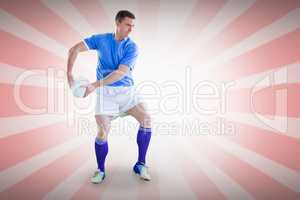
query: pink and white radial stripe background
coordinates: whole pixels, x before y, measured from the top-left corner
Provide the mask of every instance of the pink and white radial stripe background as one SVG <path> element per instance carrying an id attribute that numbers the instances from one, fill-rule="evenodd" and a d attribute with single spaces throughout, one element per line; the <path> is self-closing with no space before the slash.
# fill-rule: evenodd
<path id="1" fill-rule="evenodd" d="M 0 155 L 0 199 L 191 199 L 300 199 L 300 4 L 299 0 L 119 0 L 0 0 L 0 7 Z M 143 182 L 133 175 L 131 169 L 137 156 L 137 147 L 135 139 L 138 124 L 133 118 L 127 117 L 113 121 L 113 129 L 109 138 L 109 153 L 107 159 L 107 177 L 102 185 L 93 185 L 88 181 L 96 167 L 93 146 L 96 130 L 93 118 L 94 98 L 80 99 L 73 97 L 66 83 L 65 75 L 68 49 L 91 34 L 114 31 L 114 15 L 120 9 L 128 9 L 136 15 L 135 27 L 131 37 L 138 43 L 141 53 L 134 72 L 136 84 L 143 84 L 159 92 L 149 105 L 153 120 L 153 134 L 147 159 L 152 178 L 152 182 Z M 207 116 L 197 110 L 193 90 L 200 82 L 216 86 L 220 91 L 223 83 L 233 83 L 222 95 L 201 101 L 201 108 L 223 108 Z M 81 53 L 75 64 L 74 75 L 87 77 L 91 81 L 95 80 L 96 52 Z M 221 134 L 222 130 L 228 131 L 228 125 L 232 128 L 231 134 Z M 209 92 L 212 87 L 203 90 Z"/>

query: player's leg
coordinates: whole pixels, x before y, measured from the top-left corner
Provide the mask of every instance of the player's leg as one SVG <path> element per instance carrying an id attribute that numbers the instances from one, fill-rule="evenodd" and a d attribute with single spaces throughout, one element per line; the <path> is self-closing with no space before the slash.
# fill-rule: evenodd
<path id="1" fill-rule="evenodd" d="M 134 117 L 140 124 L 140 126 L 137 134 L 138 154 L 138 159 L 136 163 L 133 168 L 135 173 L 139 174 L 142 179 L 146 180 L 150 180 L 151 178 L 148 172 L 146 165 L 146 156 L 151 137 L 152 132 L 151 129 L 151 120 L 150 116 L 146 110 L 144 104 L 140 103 L 135 106 L 127 111 L 126 113 Z"/>
<path id="2" fill-rule="evenodd" d="M 151 128 L 151 118 L 146 109 L 145 104 L 141 103 L 138 104 L 132 108 L 126 111 L 127 114 L 133 116 L 139 123 L 141 127 L 147 128 Z"/>
<path id="3" fill-rule="evenodd" d="M 97 136 L 95 140 L 95 152 L 97 161 L 98 169 L 95 173 L 91 180 L 94 183 L 99 183 L 103 181 L 105 177 L 105 160 L 108 153 L 108 146 L 107 139 L 110 127 L 111 121 L 111 117 L 103 115 L 95 115 L 95 117 L 98 129 Z"/>

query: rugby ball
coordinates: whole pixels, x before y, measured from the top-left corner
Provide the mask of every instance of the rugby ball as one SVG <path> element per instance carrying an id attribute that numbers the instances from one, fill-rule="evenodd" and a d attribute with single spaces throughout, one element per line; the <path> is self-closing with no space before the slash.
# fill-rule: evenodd
<path id="1" fill-rule="evenodd" d="M 79 79 L 74 80 L 74 82 L 71 88 L 72 90 L 73 95 L 76 97 L 83 98 L 86 92 L 86 88 L 85 86 L 89 84 L 89 81 L 87 79 L 83 78 L 79 78 Z"/>

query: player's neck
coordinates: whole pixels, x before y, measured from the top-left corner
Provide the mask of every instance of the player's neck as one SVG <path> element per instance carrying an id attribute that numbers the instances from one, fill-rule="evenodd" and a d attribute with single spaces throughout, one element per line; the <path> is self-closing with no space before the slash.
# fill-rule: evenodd
<path id="1" fill-rule="evenodd" d="M 115 40 L 120 41 L 121 41 L 125 38 L 123 37 L 119 34 L 117 32 L 113 34 L 115 35 L 114 36 Z"/>

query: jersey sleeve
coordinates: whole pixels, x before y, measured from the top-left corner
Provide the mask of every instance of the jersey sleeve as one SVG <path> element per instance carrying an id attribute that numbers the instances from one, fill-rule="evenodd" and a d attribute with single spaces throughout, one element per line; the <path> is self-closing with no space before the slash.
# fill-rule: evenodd
<path id="1" fill-rule="evenodd" d="M 138 55 L 138 49 L 136 45 L 135 44 L 131 44 L 133 45 L 128 46 L 126 50 L 125 49 L 125 54 L 122 59 L 121 58 L 120 64 L 128 66 L 130 69 L 131 70 L 133 69 L 137 59 Z"/>
<path id="2" fill-rule="evenodd" d="M 83 41 L 88 49 L 91 50 L 99 50 L 100 46 L 99 45 L 101 39 L 101 35 L 93 35 L 89 37 L 84 39 Z"/>

